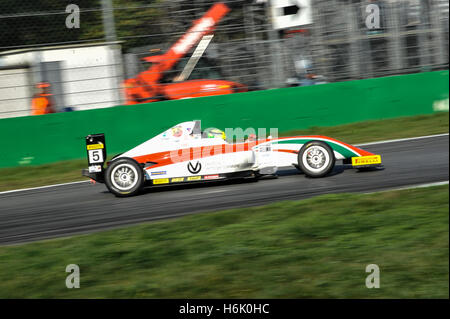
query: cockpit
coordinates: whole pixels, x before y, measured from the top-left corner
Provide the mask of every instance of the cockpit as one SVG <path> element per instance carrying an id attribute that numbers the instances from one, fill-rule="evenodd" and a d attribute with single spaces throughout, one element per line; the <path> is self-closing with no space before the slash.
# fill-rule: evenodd
<path id="1" fill-rule="evenodd" d="M 158 137 L 167 140 L 177 141 L 193 139 L 195 140 L 200 139 L 221 139 L 226 142 L 226 137 L 225 132 L 219 129 L 215 128 L 208 128 L 202 131 L 200 119 L 194 121 L 184 122 L 176 125 L 167 130 L 159 135 Z"/>

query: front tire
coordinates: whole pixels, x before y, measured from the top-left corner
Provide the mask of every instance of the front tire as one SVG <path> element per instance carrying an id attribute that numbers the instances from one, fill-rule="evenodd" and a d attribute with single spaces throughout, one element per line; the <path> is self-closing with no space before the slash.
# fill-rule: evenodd
<path id="1" fill-rule="evenodd" d="M 141 189 L 143 185 L 144 181 L 144 177 L 143 170 L 140 166 L 135 160 L 128 158 L 122 158 L 112 162 L 107 168 L 105 174 L 105 183 L 109 191 L 115 195 L 119 197 L 133 196 L 138 193 Z"/>
<path id="2" fill-rule="evenodd" d="M 326 143 L 321 141 L 311 141 L 304 145 L 301 149 L 298 155 L 298 166 L 307 176 L 315 178 L 322 177 L 330 173 L 334 167 L 335 163 L 335 159 L 334 152 L 330 146 Z"/>

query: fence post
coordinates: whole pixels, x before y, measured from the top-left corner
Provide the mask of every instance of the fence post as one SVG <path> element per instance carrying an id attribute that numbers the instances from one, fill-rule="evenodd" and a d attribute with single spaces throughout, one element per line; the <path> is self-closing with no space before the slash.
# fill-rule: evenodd
<path id="1" fill-rule="evenodd" d="M 419 6 L 420 6 L 419 11 L 419 23 L 417 37 L 418 43 L 419 61 L 419 67 L 421 72 L 427 71 L 431 64 L 430 53 L 429 38 L 428 40 L 429 32 L 429 20 L 427 14 L 429 14 L 427 6 L 424 5 L 425 1 L 421 0 Z"/>
<path id="2" fill-rule="evenodd" d="M 116 35 L 114 19 L 114 13 L 112 4 L 112 0 L 101 0 L 102 9 L 103 25 L 104 30 L 105 38 L 107 42 L 112 42 L 117 40 Z"/>
<path id="3" fill-rule="evenodd" d="M 388 28 L 387 33 L 391 35 L 388 40 L 391 59 L 391 69 L 395 71 L 403 68 L 403 63 L 402 44 L 403 38 L 400 37 L 400 29 L 401 29 L 399 16 L 398 3 L 391 3 L 389 6 L 391 10 L 387 10 L 388 14 Z"/>
<path id="4" fill-rule="evenodd" d="M 109 48 L 113 64 L 110 69 L 112 74 L 111 79 L 114 87 L 116 87 L 116 94 L 115 103 L 118 105 L 125 103 L 123 97 L 121 93 L 121 84 L 123 76 L 123 68 L 121 55 L 121 51 L 117 50 L 116 45 L 110 44 Z M 117 41 L 114 18 L 114 9 L 112 4 L 112 0 L 101 0 L 102 10 L 103 25 L 105 37 L 106 42 L 113 42 Z"/>
<path id="5" fill-rule="evenodd" d="M 436 60 L 435 63 L 440 67 L 446 64 L 446 42 L 444 37 L 444 33 L 443 26 L 444 25 L 440 19 L 439 13 L 439 8 L 436 2 L 433 2 L 430 13 L 431 19 L 431 26 L 433 37 L 433 45 L 434 47 Z"/>
<path id="6" fill-rule="evenodd" d="M 362 53 L 360 31 L 359 33 L 358 21 L 355 10 L 358 8 L 351 4 L 347 12 L 348 18 L 347 20 L 349 25 L 350 57 L 350 65 L 351 75 L 352 79 L 358 79 L 362 77 L 361 64 L 361 57 Z"/>
<path id="7" fill-rule="evenodd" d="M 281 45 L 277 30 L 273 29 L 273 18 L 271 12 L 270 4 L 266 2 L 266 15 L 270 22 L 269 25 L 269 30 L 267 31 L 268 35 L 270 49 L 271 63 L 271 67 L 273 78 L 271 82 L 271 88 L 278 88 L 284 86 L 284 79 L 285 81 L 284 72 L 284 65 L 282 64 L 281 53 L 282 55 Z"/>

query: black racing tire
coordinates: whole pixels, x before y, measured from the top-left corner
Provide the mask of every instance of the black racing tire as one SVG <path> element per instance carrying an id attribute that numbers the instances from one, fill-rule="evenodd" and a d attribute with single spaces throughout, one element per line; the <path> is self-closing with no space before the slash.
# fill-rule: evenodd
<path id="1" fill-rule="evenodd" d="M 330 146 L 326 143 L 321 141 L 310 141 L 303 146 L 300 151 L 298 155 L 298 165 L 302 172 L 306 175 L 310 177 L 317 178 L 325 176 L 330 173 L 333 169 L 335 165 L 335 159 L 334 152 Z M 314 153 L 308 153 L 309 151 Z"/>
<path id="2" fill-rule="evenodd" d="M 126 197 L 135 195 L 142 189 L 144 182 L 144 175 L 142 167 L 134 160 L 130 158 L 119 158 L 121 159 L 114 160 L 107 168 L 105 172 L 105 183 L 109 191 L 118 197 Z"/>

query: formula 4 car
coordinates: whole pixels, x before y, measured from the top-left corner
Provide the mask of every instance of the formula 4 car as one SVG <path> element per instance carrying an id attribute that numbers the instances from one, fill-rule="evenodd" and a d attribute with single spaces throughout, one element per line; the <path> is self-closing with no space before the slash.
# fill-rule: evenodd
<path id="1" fill-rule="evenodd" d="M 294 166 L 307 176 L 315 178 L 325 176 L 333 170 L 336 160 L 342 160 L 344 164 L 351 164 L 353 168 L 363 169 L 381 166 L 381 156 L 325 136 L 302 136 L 256 139 L 256 137 L 239 142 L 228 143 L 224 132 L 216 129 L 201 130 L 201 121 L 191 121 L 178 124 L 128 151 L 112 158 L 105 168 L 106 152 L 105 134 L 91 134 L 86 137 L 86 143 L 89 168 L 82 171 L 83 175 L 101 183 L 105 183 L 110 192 L 120 197 L 135 195 L 145 186 L 156 186 L 185 183 L 216 181 L 233 178 L 249 178 L 256 179 L 265 175 L 275 175 L 279 167 Z"/>

